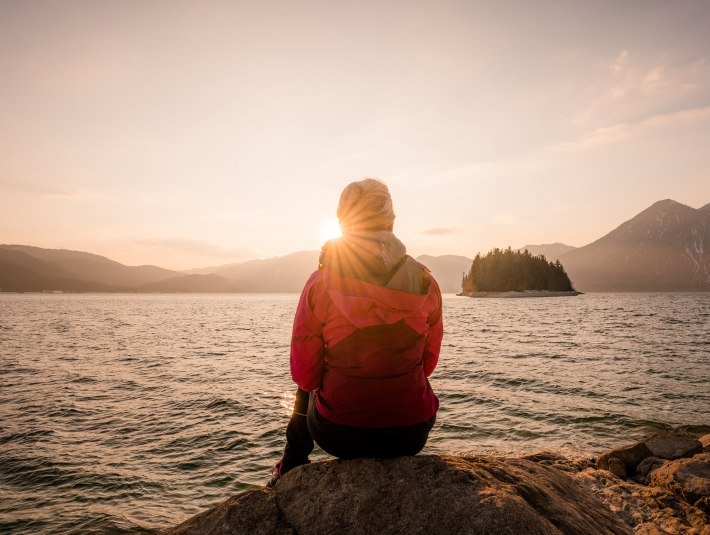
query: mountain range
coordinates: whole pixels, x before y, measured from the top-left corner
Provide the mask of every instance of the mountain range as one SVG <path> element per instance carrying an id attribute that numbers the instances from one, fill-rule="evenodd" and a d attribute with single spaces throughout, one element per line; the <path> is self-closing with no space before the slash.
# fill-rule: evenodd
<path id="1" fill-rule="evenodd" d="M 668 199 L 656 203 L 594 242 L 578 248 L 559 243 L 525 246 L 533 255 L 544 254 L 548 259 L 561 261 L 577 289 L 581 291 L 710 291 L 710 204 L 695 209 Z M 317 267 L 319 251 L 301 251 L 284 256 L 189 270 L 181 272 L 150 265 L 126 266 L 103 256 L 77 251 L 42 248 L 24 245 L 0 245 L 0 291 L 148 292 L 299 292 L 308 276 Z M 462 273 L 470 269 L 472 259 L 464 256 L 450 255 L 434 256 L 422 255 L 415 258 L 430 269 L 444 292 L 460 292 Z"/>
<path id="2" fill-rule="evenodd" d="M 587 245 L 562 254 L 559 258 L 577 289 L 584 291 L 710 291 L 710 203 L 698 209 L 668 199 L 659 201 L 599 239 Z"/>

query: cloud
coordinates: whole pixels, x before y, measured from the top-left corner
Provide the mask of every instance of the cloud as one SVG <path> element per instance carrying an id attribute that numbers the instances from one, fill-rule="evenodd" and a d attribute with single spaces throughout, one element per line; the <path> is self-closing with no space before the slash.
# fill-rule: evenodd
<path id="1" fill-rule="evenodd" d="M 514 159 L 502 159 L 495 160 L 472 162 L 465 165 L 443 171 L 436 174 L 432 177 L 437 181 L 448 180 L 469 179 L 473 177 L 483 179 L 496 179 L 504 177 L 519 176 L 524 176 L 529 174 L 537 169 L 537 164 L 528 160 Z"/>
<path id="2" fill-rule="evenodd" d="M 619 54 L 616 60 L 611 64 L 610 68 L 613 73 L 618 74 L 623 70 L 625 62 L 628 57 L 628 50 L 622 50 Z"/>
<path id="3" fill-rule="evenodd" d="M 146 246 L 165 249 L 186 254 L 206 257 L 223 258 L 227 258 L 237 260 L 254 258 L 256 255 L 254 251 L 249 249 L 232 248 L 228 248 L 203 240 L 186 239 L 176 238 L 159 238 L 155 239 L 144 239 L 136 240 L 136 243 Z"/>
<path id="4" fill-rule="evenodd" d="M 80 188 L 70 187 L 60 184 L 50 184 L 29 180 L 17 180 L 9 179 L 0 181 L 0 187 L 7 191 L 12 191 L 25 194 L 36 195 L 47 197 L 56 197 L 74 199 L 96 199 L 105 196 L 101 193 Z"/>
<path id="5" fill-rule="evenodd" d="M 607 144 L 615 143 L 626 139 L 644 129 L 667 126 L 674 124 L 697 122 L 710 119 L 710 106 L 681 110 L 675 112 L 653 115 L 636 122 L 626 122 L 595 129 L 584 134 L 575 140 L 559 143 L 550 148 L 554 152 L 569 152 L 588 149 Z"/>
<path id="6" fill-rule="evenodd" d="M 710 87 L 710 67 L 704 58 L 699 58 L 692 61 L 677 61 L 665 54 L 651 60 L 632 54 L 627 50 L 622 50 L 612 62 L 603 66 L 603 70 L 589 72 L 587 77 L 579 82 L 579 99 L 576 110 L 571 116 L 570 123 L 575 126 L 587 126 L 591 124 L 616 123 L 634 119 L 640 116 L 658 114 L 670 109 L 688 107 L 691 102 L 701 102 L 706 99 L 707 92 Z"/>
<path id="7" fill-rule="evenodd" d="M 457 233 L 459 231 L 455 228 L 435 227 L 436 228 L 431 228 L 421 231 L 422 234 L 431 235 L 448 235 Z"/>

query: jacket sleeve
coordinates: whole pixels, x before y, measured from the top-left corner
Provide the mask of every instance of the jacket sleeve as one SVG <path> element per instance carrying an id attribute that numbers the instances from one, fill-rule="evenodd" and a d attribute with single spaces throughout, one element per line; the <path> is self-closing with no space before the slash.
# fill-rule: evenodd
<path id="1" fill-rule="evenodd" d="M 425 347 L 423 357 L 423 367 L 426 378 L 433 373 L 438 361 L 443 334 L 442 298 L 438 285 L 432 277 L 432 286 L 430 290 L 434 303 L 434 307 L 427 320 L 429 327 L 426 337 Z"/>
<path id="2" fill-rule="evenodd" d="M 316 316 L 314 312 L 317 285 L 320 280 L 320 272 L 316 271 L 309 279 L 302 292 L 295 315 L 291 342 L 290 361 L 291 376 L 295 383 L 302 389 L 310 392 L 320 387 L 325 367 L 324 356 L 324 341 L 322 335 L 322 323 Z"/>

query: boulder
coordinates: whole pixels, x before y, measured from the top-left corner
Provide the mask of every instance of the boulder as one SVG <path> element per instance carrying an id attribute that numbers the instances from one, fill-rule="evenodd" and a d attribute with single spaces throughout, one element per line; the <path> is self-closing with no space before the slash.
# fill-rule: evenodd
<path id="1" fill-rule="evenodd" d="M 599 468 L 606 470 L 614 470 L 615 475 L 619 477 L 634 474 L 636 468 L 644 459 L 653 455 L 650 449 L 642 442 L 631 445 L 622 446 L 606 452 L 599 456 L 597 463 Z M 622 473 L 622 464 L 624 469 Z"/>
<path id="2" fill-rule="evenodd" d="M 594 494 L 629 526 L 633 527 L 635 534 L 655 535 L 660 534 L 710 535 L 710 520 L 707 514 L 698 508 L 686 502 L 669 490 L 647 486 L 625 481 L 615 476 L 606 470 L 588 469 L 573 475 L 574 479 Z"/>
<path id="3" fill-rule="evenodd" d="M 695 454 L 703 451 L 703 445 L 697 438 L 667 433 L 656 435 L 646 440 L 645 444 L 655 457 L 671 460 L 686 457 L 690 457 Z"/>
<path id="4" fill-rule="evenodd" d="M 262 488 L 241 493 L 232 497 L 209 510 L 200 513 L 190 518 L 175 528 L 168 529 L 163 533 L 178 534 L 212 535 L 221 534 L 245 534 L 249 533 L 258 534 L 294 535 L 293 529 L 284 522 L 276 504 L 274 493 L 268 489 Z"/>
<path id="5" fill-rule="evenodd" d="M 710 453 L 702 453 L 690 458 L 679 459 L 667 463 L 650 474 L 649 481 L 650 485 L 671 491 L 689 503 L 693 503 L 707 513 L 710 513 L 707 507 L 708 499 L 710 495 Z"/>
<path id="6" fill-rule="evenodd" d="M 478 456 L 415 456 L 384 460 L 371 459 L 337 460 L 314 463 L 297 468 L 285 475 L 273 489 L 258 489 L 245 492 L 164 532 L 173 535 L 204 534 L 315 533 L 377 533 L 400 534 L 431 533 L 562 534 L 631 534 L 632 529 L 581 486 L 566 472 L 525 459 Z"/>
<path id="7" fill-rule="evenodd" d="M 640 483 L 646 483 L 649 475 L 652 471 L 660 467 L 669 461 L 652 456 L 646 458 L 638 465 L 636 469 L 635 480 Z"/>

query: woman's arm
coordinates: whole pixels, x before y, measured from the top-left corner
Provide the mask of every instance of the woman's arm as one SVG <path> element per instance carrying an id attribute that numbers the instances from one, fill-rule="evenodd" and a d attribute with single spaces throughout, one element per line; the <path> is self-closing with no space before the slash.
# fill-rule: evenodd
<path id="1" fill-rule="evenodd" d="M 316 286 L 321 280 L 321 271 L 316 271 L 310 277 L 303 289 L 295 315 L 291 343 L 290 363 L 291 375 L 295 383 L 302 389 L 310 392 L 320 387 L 325 368 L 324 355 L 324 341 L 322 335 L 322 322 L 314 314 L 314 301 Z"/>

